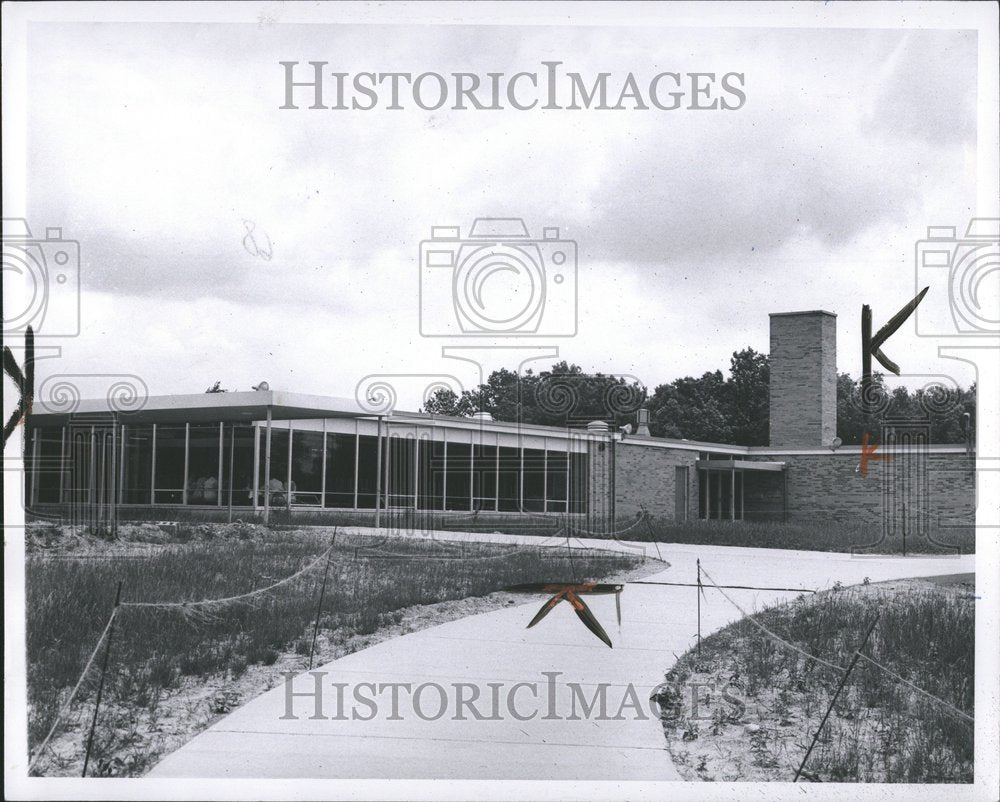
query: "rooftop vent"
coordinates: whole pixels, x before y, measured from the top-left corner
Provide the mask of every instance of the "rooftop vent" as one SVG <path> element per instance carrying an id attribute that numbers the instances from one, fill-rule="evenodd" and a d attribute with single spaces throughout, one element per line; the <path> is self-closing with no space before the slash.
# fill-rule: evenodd
<path id="1" fill-rule="evenodd" d="M 595 420 L 587 424 L 587 430 L 594 432 L 606 432 L 610 431 L 608 423 L 601 420 Z"/>
<path id="2" fill-rule="evenodd" d="M 486 411 L 481 411 L 472 413 L 472 418 L 476 420 L 485 421 L 493 421 L 494 419 L 491 413 Z"/>

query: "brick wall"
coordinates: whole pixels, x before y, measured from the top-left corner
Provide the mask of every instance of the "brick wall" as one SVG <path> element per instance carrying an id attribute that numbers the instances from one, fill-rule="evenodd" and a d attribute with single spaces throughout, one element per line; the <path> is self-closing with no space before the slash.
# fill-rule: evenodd
<path id="1" fill-rule="evenodd" d="M 815 447 L 829 444 L 836 435 L 836 316 L 827 311 L 772 314 L 770 318 L 770 445 L 780 447 Z"/>
<path id="2" fill-rule="evenodd" d="M 676 467 L 685 465 L 689 468 L 688 477 L 689 519 L 698 519 L 698 485 L 695 464 L 698 455 L 696 451 L 645 446 L 638 439 L 627 439 L 615 445 L 615 501 L 616 513 L 619 520 L 632 518 L 644 508 L 659 520 L 675 522 L 675 495 Z"/>
<path id="3" fill-rule="evenodd" d="M 905 520 L 909 536 L 973 524 L 975 513 L 975 481 L 974 458 L 961 452 L 929 453 L 902 449 L 890 450 L 891 462 L 871 461 L 865 478 L 857 470 L 861 455 L 854 449 L 818 454 L 758 454 L 748 458 L 785 462 L 787 478 L 776 472 L 744 472 L 744 508 L 746 520 L 782 520 L 786 512 L 782 486 L 787 482 L 787 518 L 789 522 L 832 521 L 899 528 Z M 698 520 L 700 506 L 696 451 L 651 447 L 635 437 L 615 444 L 614 487 L 614 513 L 618 521 L 632 520 L 643 507 L 660 521 L 675 522 L 675 467 L 688 466 L 689 520 Z M 595 517 L 610 507 L 600 494 L 609 492 L 605 472 L 599 487 L 592 486 L 591 510 Z"/>
<path id="4" fill-rule="evenodd" d="M 975 521 L 975 458 L 962 453 L 908 453 L 901 449 L 891 452 L 892 462 L 874 461 L 869 463 L 867 476 L 862 476 L 857 469 L 861 458 L 856 450 L 810 455 L 774 455 L 760 458 L 785 462 L 787 478 L 787 509 L 789 521 L 834 520 L 863 524 L 878 524 L 885 519 L 890 527 L 901 526 L 904 514 L 910 534 L 919 534 L 922 527 L 937 531 L 953 526 L 969 526 Z M 782 512 L 775 503 L 774 486 L 763 489 L 747 482 L 748 506 L 773 511 L 768 517 L 780 519 Z"/>

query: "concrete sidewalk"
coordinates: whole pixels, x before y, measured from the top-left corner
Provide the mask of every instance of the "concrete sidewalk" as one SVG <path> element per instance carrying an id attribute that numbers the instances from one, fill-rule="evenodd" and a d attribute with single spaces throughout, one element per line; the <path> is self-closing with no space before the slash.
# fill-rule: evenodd
<path id="1" fill-rule="evenodd" d="M 545 597 L 525 597 L 528 603 L 440 625 L 370 647 L 295 678 L 291 689 L 305 695 L 288 699 L 284 684 L 245 704 L 162 761 L 147 775 L 154 777 L 457 779 L 678 780 L 648 698 L 674 660 L 694 644 L 696 624 L 695 588 L 629 584 L 622 595 L 622 625 L 617 627 L 613 596 L 591 597 L 586 601 L 615 643 L 611 650 L 589 633 L 567 604 L 561 604 L 531 631 L 525 628 Z M 856 558 L 839 554 L 744 548 L 659 544 L 660 553 L 671 567 L 643 581 L 694 582 L 696 557 L 717 583 L 823 589 L 835 584 L 974 571 L 974 556 L 951 558 Z M 742 617 L 718 592 L 708 588 L 702 603 L 702 636 Z M 727 590 L 728 594 L 747 611 L 796 596 L 792 592 Z M 653 544 L 574 540 L 574 545 L 608 547 L 657 553 Z M 606 716 L 583 712 L 602 684 L 607 702 Z M 410 689 L 398 688 L 397 715 L 393 716 L 392 688 L 377 685 L 408 682 Z M 485 536 L 437 533 L 440 538 L 482 540 Z M 321 718 L 314 718 L 317 681 L 322 692 Z M 377 699 L 377 714 L 371 718 L 373 705 L 354 699 L 360 689 L 361 697 Z M 495 535 L 488 539 L 516 543 L 523 538 Z M 477 721 L 473 708 L 488 719 Z"/>

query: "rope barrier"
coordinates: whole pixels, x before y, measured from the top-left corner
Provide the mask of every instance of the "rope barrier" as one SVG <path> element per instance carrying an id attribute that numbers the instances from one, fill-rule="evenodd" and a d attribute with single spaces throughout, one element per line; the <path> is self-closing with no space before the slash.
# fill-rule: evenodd
<path id="1" fill-rule="evenodd" d="M 174 602 L 123 602 L 120 607 L 169 608 L 193 608 L 219 605 L 241 600 L 259 595 L 284 585 L 292 581 L 316 567 L 333 550 L 333 546 L 331 546 L 310 563 L 299 571 L 271 585 L 245 593 L 233 596 L 216 599 L 208 599 L 196 601 Z"/>
<path id="2" fill-rule="evenodd" d="M 30 760 L 28 770 L 32 770 L 40 759 L 54 734 L 69 710 L 101 647 L 108 635 L 120 608 L 134 608 L 163 609 L 178 608 L 186 613 L 199 608 L 212 607 L 235 602 L 258 596 L 290 583 L 318 566 L 332 554 L 336 543 L 332 543 L 328 548 L 307 565 L 295 573 L 270 585 L 248 592 L 228 597 L 195 601 L 173 602 L 122 602 L 112 610 L 106 625 L 95 644 L 94 648 L 69 696 L 57 713 L 50 729 Z M 525 547 L 541 550 L 563 551 L 562 543 L 548 546 L 516 544 L 510 552 L 479 559 L 505 558 Z M 622 552 L 616 550 L 585 546 L 577 547 L 569 546 L 570 550 L 587 551 L 611 555 L 622 556 Z M 446 541 L 458 546 L 463 544 L 459 541 Z M 390 555 L 394 556 L 411 556 L 409 555 Z"/>
<path id="3" fill-rule="evenodd" d="M 586 529 L 580 526 L 575 526 L 571 523 L 565 524 L 565 530 L 574 532 L 574 536 L 579 538 L 581 534 L 598 539 L 608 539 L 609 534 L 613 536 L 613 539 L 618 539 L 617 536 L 627 533 L 633 529 L 638 527 L 643 521 L 643 519 L 639 519 L 623 529 L 617 529 L 610 533 L 599 532 Z"/>
<path id="4" fill-rule="evenodd" d="M 727 585 L 725 586 L 718 586 L 731 589 L 752 590 L 780 591 L 802 593 L 800 594 L 808 593 L 817 594 L 816 590 L 804 588 L 767 587 L 757 586 Z M 668 582 L 640 580 L 632 580 L 625 583 L 629 584 L 654 585 L 686 587 L 700 587 L 697 583 Z"/>
<path id="5" fill-rule="evenodd" d="M 703 566 L 700 571 L 716 589 L 748 620 L 773 639 L 808 658 L 845 673 L 847 668 L 843 667 L 809 654 L 800 648 L 777 635 L 749 614 L 716 584 Z M 974 723 L 974 718 L 960 709 L 920 688 L 902 677 L 884 665 L 860 652 L 856 652 L 860 657 L 870 664 L 916 691 L 932 701 L 937 703 L 966 721 Z"/>
<path id="6" fill-rule="evenodd" d="M 847 671 L 846 667 L 835 664 L 808 653 L 802 649 L 778 636 L 748 613 L 725 592 L 711 577 L 703 566 L 700 571 L 708 580 L 710 585 L 714 587 L 748 620 L 773 639 L 804 656 L 821 664 L 842 672 Z"/>
<path id="7" fill-rule="evenodd" d="M 941 699 L 930 694 L 889 669 L 861 652 L 860 657 L 869 663 L 880 669 L 898 681 L 910 687 L 930 700 L 939 704 L 950 710 L 959 717 L 971 723 L 974 723 L 974 718 L 960 709 Z"/>
<path id="8" fill-rule="evenodd" d="M 36 751 L 34 757 L 30 760 L 28 768 L 29 772 L 33 769 L 69 708 L 84 679 L 89 672 L 95 658 L 112 625 L 117 613 L 117 608 L 111 614 L 108 621 L 97 642 L 77 682 L 66 701 L 58 712 L 50 730 Z"/>

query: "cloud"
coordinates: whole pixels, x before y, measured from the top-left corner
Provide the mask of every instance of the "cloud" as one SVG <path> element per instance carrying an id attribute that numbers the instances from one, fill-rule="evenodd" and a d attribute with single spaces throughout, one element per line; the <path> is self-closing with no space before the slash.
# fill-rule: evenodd
<path id="1" fill-rule="evenodd" d="M 198 366 L 196 385 L 230 374 L 245 382 L 279 374 L 291 387 L 336 393 L 372 367 L 437 361 L 437 351 L 417 336 L 418 245 L 436 224 L 469 227 L 476 216 L 522 216 L 533 232 L 555 225 L 580 244 L 581 335 L 563 346 L 563 355 L 590 368 L 630 370 L 655 384 L 679 374 L 726 367 L 730 352 L 749 343 L 766 350 L 767 312 L 799 307 L 850 311 L 871 297 L 888 307 L 912 280 L 911 245 L 926 224 L 955 224 L 974 196 L 975 52 L 973 35 L 962 31 L 741 30 L 434 26 L 44 25 L 30 35 L 29 216 L 35 228 L 58 224 L 81 243 L 88 332 L 71 350 L 82 362 L 99 362 L 115 349 L 154 375 L 186 386 L 183 365 Z M 458 111 L 284 111 L 281 60 L 329 60 L 331 71 L 540 71 L 543 60 L 563 61 L 561 70 L 649 77 L 663 70 L 744 73 L 748 103 L 736 112 Z M 250 230 L 274 251 L 268 261 L 247 251 Z"/>

